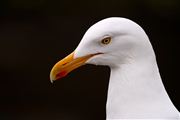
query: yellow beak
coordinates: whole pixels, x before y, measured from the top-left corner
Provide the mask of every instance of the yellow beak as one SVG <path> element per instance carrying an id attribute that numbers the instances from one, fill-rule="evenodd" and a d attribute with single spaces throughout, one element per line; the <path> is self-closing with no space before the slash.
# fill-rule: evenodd
<path id="1" fill-rule="evenodd" d="M 50 73 L 50 78 L 51 82 L 55 81 L 56 80 L 66 76 L 68 73 L 77 68 L 83 65 L 84 65 L 87 60 L 95 55 L 98 55 L 96 54 L 92 54 L 81 57 L 74 59 L 74 52 L 73 52 L 66 57 L 55 64 L 52 69 Z"/>

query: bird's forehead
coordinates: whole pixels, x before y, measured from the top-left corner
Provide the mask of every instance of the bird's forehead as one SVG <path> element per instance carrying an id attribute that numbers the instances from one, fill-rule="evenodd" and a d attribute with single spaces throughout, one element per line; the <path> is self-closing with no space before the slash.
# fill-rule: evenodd
<path id="1" fill-rule="evenodd" d="M 134 25 L 133 25 L 131 21 L 127 19 L 115 18 L 107 18 L 109 19 L 105 19 L 99 22 L 98 22 L 90 27 L 85 34 L 84 37 L 89 37 L 87 38 L 92 37 L 90 38 L 95 37 L 93 38 L 102 37 L 108 35 L 113 35 L 111 36 L 118 34 L 125 34 L 126 32 L 130 32 L 130 29 L 132 29 Z"/>
<path id="2" fill-rule="evenodd" d="M 86 38 L 93 38 L 91 39 L 99 38 L 110 35 L 112 35 L 117 31 L 115 27 L 114 26 L 109 24 L 110 23 L 97 23 L 95 24 L 89 28 L 86 32 L 84 36 Z"/>
<path id="3" fill-rule="evenodd" d="M 93 26 L 91 27 L 87 30 L 87 31 L 84 36 L 85 39 L 90 39 L 88 38 L 95 39 L 100 38 L 106 35 L 108 35 L 112 34 L 109 29 L 108 30 L 106 26 Z"/>

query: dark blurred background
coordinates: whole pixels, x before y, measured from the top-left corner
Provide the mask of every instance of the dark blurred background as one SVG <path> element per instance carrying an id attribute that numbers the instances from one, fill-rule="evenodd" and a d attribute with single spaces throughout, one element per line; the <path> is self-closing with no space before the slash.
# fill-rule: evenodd
<path id="1" fill-rule="evenodd" d="M 100 67 L 89 65 L 84 66 L 74 71 L 65 78 L 56 82 L 52 85 L 49 80 L 49 74 L 52 67 L 57 61 L 64 57 L 75 49 L 85 32 L 91 25 L 104 18 L 114 16 L 119 16 L 131 19 L 143 27 L 150 39 L 155 51 L 162 78 L 166 88 L 170 96 L 176 107 L 180 110 L 179 63 L 179 44 L 180 26 L 179 22 L 180 12 L 180 0 L 111 0 L 107 1 L 103 0 L 91 0 L 87 1 L 83 0 L 76 1 L 70 0 L 12 0 L 0 0 L 0 72 L 1 76 L 0 81 L 0 120 L 105 120 L 105 115 L 106 95 L 110 70 L 106 67 Z"/>

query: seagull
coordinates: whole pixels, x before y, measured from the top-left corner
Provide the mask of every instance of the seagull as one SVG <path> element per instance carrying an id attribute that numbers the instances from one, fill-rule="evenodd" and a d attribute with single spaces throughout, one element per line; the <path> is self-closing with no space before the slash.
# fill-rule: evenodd
<path id="1" fill-rule="evenodd" d="M 136 23 L 126 18 L 116 17 L 111 17 L 102 20 L 98 22 L 93 25 L 87 30 L 79 44 L 75 50 L 69 55 L 55 64 L 52 69 L 50 73 L 50 78 L 51 82 L 64 77 L 73 70 L 83 65 L 88 64 L 98 65 L 109 66 L 111 70 L 107 96 L 106 111 L 106 120 L 146 119 L 167 120 L 180 120 L 180 113 L 173 104 L 168 95 L 163 85 L 157 64 L 155 54 L 149 39 L 147 35 L 143 29 Z"/>

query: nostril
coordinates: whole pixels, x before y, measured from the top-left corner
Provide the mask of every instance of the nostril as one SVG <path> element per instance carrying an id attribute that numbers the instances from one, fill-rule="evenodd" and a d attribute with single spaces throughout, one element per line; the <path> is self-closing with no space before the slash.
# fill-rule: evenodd
<path id="1" fill-rule="evenodd" d="M 61 64 L 63 65 L 63 66 L 67 64 L 69 62 Z"/>

